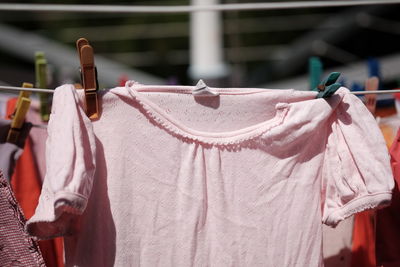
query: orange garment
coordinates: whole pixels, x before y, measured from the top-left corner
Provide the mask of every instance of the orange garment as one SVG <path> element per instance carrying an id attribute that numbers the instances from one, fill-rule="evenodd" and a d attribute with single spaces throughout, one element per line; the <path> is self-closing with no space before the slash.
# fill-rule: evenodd
<path id="1" fill-rule="evenodd" d="M 376 210 L 368 210 L 363 212 L 356 214 L 354 224 L 353 233 L 352 256 L 351 267 L 376 267 L 376 244 L 375 221 Z M 385 139 L 387 147 L 390 148 L 397 132 L 397 127 L 395 128 L 388 124 L 379 124 L 380 128 Z M 376 111 L 376 115 L 382 117 L 388 117 L 397 113 L 394 107 L 389 108 L 381 108 Z"/>
<path id="2" fill-rule="evenodd" d="M 41 190 L 41 180 L 36 166 L 32 149 L 32 144 L 30 138 L 28 137 L 25 143 L 23 152 L 16 165 L 11 181 L 11 185 L 16 198 L 22 209 L 27 220 L 33 215 L 37 205 Z M 63 258 L 63 242 L 62 238 L 56 238 L 56 239 L 40 241 L 38 243 L 47 267 L 64 267 Z M 12 98 L 7 103 L 7 116 L 13 113 L 17 98 Z"/>
<path id="3" fill-rule="evenodd" d="M 351 267 L 376 267 L 375 248 L 375 239 L 374 222 L 375 210 L 368 210 L 355 215 L 353 234 L 352 255 L 351 263 Z"/>
<path id="4" fill-rule="evenodd" d="M 379 125 L 381 131 L 383 135 L 388 149 L 392 146 L 394 140 L 397 132 L 397 129 L 393 129 L 390 125 L 382 124 Z"/>
<path id="5" fill-rule="evenodd" d="M 384 267 L 396 267 L 400 266 L 400 246 L 399 248 L 400 232 L 399 224 L 400 222 L 400 190 L 399 192 L 400 178 L 400 130 L 398 130 L 395 140 L 391 148 L 390 147 L 391 163 L 393 172 L 396 183 L 395 189 L 394 187 L 391 205 L 383 209 L 378 210 L 376 220 L 376 255 L 377 263 Z"/>

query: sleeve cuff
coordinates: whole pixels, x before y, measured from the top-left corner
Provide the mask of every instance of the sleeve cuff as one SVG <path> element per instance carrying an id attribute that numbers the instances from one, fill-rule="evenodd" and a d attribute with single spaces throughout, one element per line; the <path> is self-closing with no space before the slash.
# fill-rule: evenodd
<path id="1" fill-rule="evenodd" d="M 74 234 L 77 230 L 76 223 L 78 216 L 82 214 L 87 204 L 87 198 L 79 194 L 63 191 L 57 193 L 54 198 L 53 205 L 48 205 L 54 207 L 50 210 L 40 209 L 41 203 L 39 203 L 39 206 L 35 214 L 27 223 L 25 227 L 29 234 L 38 238 L 39 239 L 49 239 L 61 236 Z M 44 202 L 42 205 L 46 205 Z"/>
<path id="2" fill-rule="evenodd" d="M 329 214 L 327 216 L 323 223 L 332 227 L 336 227 L 339 222 L 347 218 L 356 213 L 358 213 L 368 209 L 373 209 L 377 207 L 383 207 L 389 205 L 392 197 L 392 192 L 382 192 L 380 193 L 372 194 L 360 197 L 351 201 L 345 205 L 335 210 Z"/>

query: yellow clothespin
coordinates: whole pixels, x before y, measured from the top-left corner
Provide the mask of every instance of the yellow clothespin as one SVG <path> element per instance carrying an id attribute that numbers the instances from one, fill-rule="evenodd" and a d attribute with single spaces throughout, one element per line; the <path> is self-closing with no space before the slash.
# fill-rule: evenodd
<path id="1" fill-rule="evenodd" d="M 30 106 L 31 100 L 29 99 L 31 92 L 25 91 L 21 91 L 18 98 L 16 105 L 15 111 L 13 115 L 10 129 L 8 133 L 7 139 L 6 141 L 10 143 L 17 143 L 22 127 L 23 126 L 26 114 L 28 111 Z M 29 83 L 23 83 L 22 87 L 27 88 L 33 88 L 33 84 Z"/>
<path id="2" fill-rule="evenodd" d="M 47 60 L 46 60 L 43 52 L 36 52 L 35 55 L 35 65 L 36 83 L 36 87 L 39 88 L 43 88 L 43 89 L 47 88 Z M 40 103 L 40 112 L 41 118 L 44 122 L 49 120 L 50 109 L 49 104 L 49 98 L 48 94 L 44 93 L 39 93 Z"/>
<path id="3" fill-rule="evenodd" d="M 88 40 L 84 38 L 77 39 L 76 45 L 78 52 L 80 61 L 81 71 L 81 75 L 82 85 L 85 92 L 85 111 L 88 117 L 93 120 L 99 118 L 99 110 L 97 94 L 98 87 L 97 78 L 97 72 L 94 61 L 94 55 L 92 46 L 90 46 Z"/>

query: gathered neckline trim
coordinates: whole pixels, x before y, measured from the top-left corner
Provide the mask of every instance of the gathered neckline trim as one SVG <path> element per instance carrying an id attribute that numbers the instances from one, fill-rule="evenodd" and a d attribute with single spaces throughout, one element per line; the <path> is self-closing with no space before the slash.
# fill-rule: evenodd
<path id="1" fill-rule="evenodd" d="M 171 93 L 183 93 L 190 94 L 194 87 L 190 86 L 158 86 L 155 88 L 134 83 L 127 82 L 125 88 L 130 96 L 133 97 L 144 110 L 148 116 L 168 131 L 184 138 L 212 145 L 237 145 L 241 143 L 258 137 L 264 134 L 273 128 L 282 124 L 289 110 L 290 105 L 287 103 L 278 103 L 275 107 L 275 116 L 270 119 L 254 125 L 231 131 L 218 132 L 200 131 L 187 126 L 183 123 L 165 112 L 165 110 L 147 98 L 141 91 L 146 92 L 155 92 L 160 93 L 164 92 Z M 238 89 L 233 90 L 212 88 L 212 90 L 218 91 L 222 95 L 243 95 L 259 93 L 265 93 L 265 90 L 257 89 L 245 91 Z"/>

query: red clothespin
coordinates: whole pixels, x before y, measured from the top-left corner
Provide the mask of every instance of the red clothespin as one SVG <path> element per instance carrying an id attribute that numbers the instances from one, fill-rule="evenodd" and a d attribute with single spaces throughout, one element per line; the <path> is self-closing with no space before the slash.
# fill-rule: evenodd
<path id="1" fill-rule="evenodd" d="M 90 46 L 88 40 L 84 38 L 77 39 L 76 45 L 80 59 L 81 73 L 82 86 L 85 92 L 85 111 L 88 117 L 93 120 L 99 118 L 99 110 L 97 92 L 98 88 L 97 75 L 97 71 L 94 62 L 94 54 L 92 46 Z"/>
<path id="2" fill-rule="evenodd" d="M 368 110 L 375 116 L 376 107 L 376 103 L 377 95 L 375 94 L 366 94 L 365 97 L 365 104 Z M 365 90 L 368 91 L 374 91 L 378 90 L 379 85 L 379 81 L 378 77 L 371 77 L 367 79 L 365 83 Z"/>

